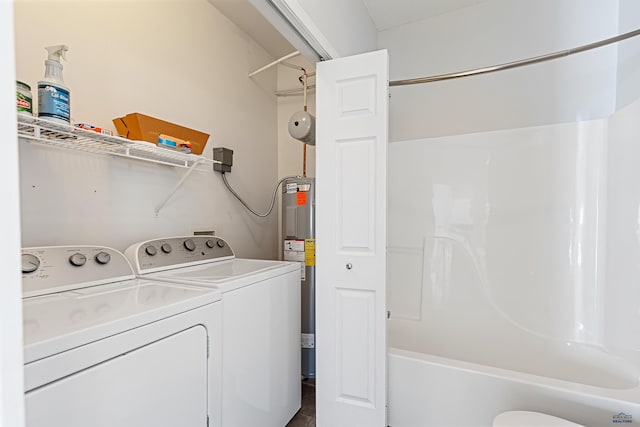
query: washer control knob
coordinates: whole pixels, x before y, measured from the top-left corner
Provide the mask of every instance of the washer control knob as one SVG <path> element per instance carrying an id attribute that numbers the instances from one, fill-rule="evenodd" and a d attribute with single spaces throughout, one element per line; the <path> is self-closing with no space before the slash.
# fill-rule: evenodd
<path id="1" fill-rule="evenodd" d="M 183 244 L 186 250 L 187 249 L 189 251 L 193 251 L 196 249 L 196 245 L 194 241 L 191 239 L 186 239 Z"/>
<path id="2" fill-rule="evenodd" d="M 209 238 L 206 242 L 206 246 L 209 248 L 213 248 L 215 245 L 214 241 L 210 239 Z"/>
<path id="3" fill-rule="evenodd" d="M 87 260 L 85 255 L 81 253 L 75 253 L 70 256 L 69 259 L 70 264 L 77 267 L 83 266 L 86 262 L 86 260 Z"/>
<path id="4" fill-rule="evenodd" d="M 154 256 L 157 254 L 157 250 L 155 246 L 151 245 L 150 245 L 145 248 L 145 253 L 150 256 Z"/>
<path id="5" fill-rule="evenodd" d="M 161 248 L 162 252 L 167 254 L 171 253 L 172 249 L 171 245 L 168 243 L 163 243 L 161 246 Z"/>
<path id="6" fill-rule="evenodd" d="M 34 255 L 30 254 L 22 254 L 21 258 L 22 268 L 22 273 L 30 273 L 36 271 L 40 265 L 40 261 L 38 257 Z"/>
<path id="7" fill-rule="evenodd" d="M 217 240 L 217 246 L 221 248 L 225 247 L 225 242 L 222 240 Z"/>
<path id="8" fill-rule="evenodd" d="M 99 264 L 104 265 L 110 262 L 111 258 L 110 254 L 104 251 L 102 251 L 95 255 L 95 261 Z"/>

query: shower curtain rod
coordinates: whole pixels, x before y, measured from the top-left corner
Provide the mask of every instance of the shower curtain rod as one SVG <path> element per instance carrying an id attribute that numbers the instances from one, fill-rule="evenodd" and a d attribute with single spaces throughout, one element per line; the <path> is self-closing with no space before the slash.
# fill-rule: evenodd
<path id="1" fill-rule="evenodd" d="M 640 35 L 640 28 L 620 35 L 586 45 L 549 54 L 503 64 L 464 71 L 439 75 L 409 79 L 390 81 L 388 86 L 400 86 L 427 83 L 460 78 L 489 73 L 526 66 L 576 54 L 615 43 Z"/>

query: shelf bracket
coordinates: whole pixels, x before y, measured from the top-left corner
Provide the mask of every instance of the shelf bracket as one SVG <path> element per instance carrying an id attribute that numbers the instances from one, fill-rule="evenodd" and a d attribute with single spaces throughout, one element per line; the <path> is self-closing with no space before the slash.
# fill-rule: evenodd
<path id="1" fill-rule="evenodd" d="M 183 184 L 185 181 L 196 168 L 204 159 L 198 159 L 194 161 L 194 162 L 183 175 L 179 181 L 174 187 L 168 195 L 159 203 L 155 209 L 155 216 L 157 217 L 166 204 L 173 196 Z"/>

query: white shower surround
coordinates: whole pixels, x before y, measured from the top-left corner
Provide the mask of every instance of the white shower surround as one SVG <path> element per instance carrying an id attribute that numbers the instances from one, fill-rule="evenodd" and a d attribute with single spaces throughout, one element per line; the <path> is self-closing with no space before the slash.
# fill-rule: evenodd
<path id="1" fill-rule="evenodd" d="M 632 425 L 640 425 L 640 311 L 640 192 L 636 183 L 640 182 L 640 119 L 640 101 L 636 101 L 606 119 L 391 143 L 389 149 L 389 335 L 389 424 L 394 427 L 426 425 L 487 425 L 501 411 L 520 409 L 545 412 L 587 425 L 608 425 L 619 411 L 633 416 Z"/>

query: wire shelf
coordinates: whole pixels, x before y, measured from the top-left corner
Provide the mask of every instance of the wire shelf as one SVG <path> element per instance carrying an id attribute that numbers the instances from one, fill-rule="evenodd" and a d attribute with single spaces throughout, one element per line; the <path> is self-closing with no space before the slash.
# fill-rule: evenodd
<path id="1" fill-rule="evenodd" d="M 60 148 L 97 154 L 114 156 L 177 167 L 212 170 L 211 164 L 218 162 L 202 156 L 184 153 L 160 147 L 150 143 L 134 141 L 121 137 L 105 135 L 89 130 L 79 128 L 69 125 L 29 116 L 18 114 L 18 136 L 30 142 Z"/>

